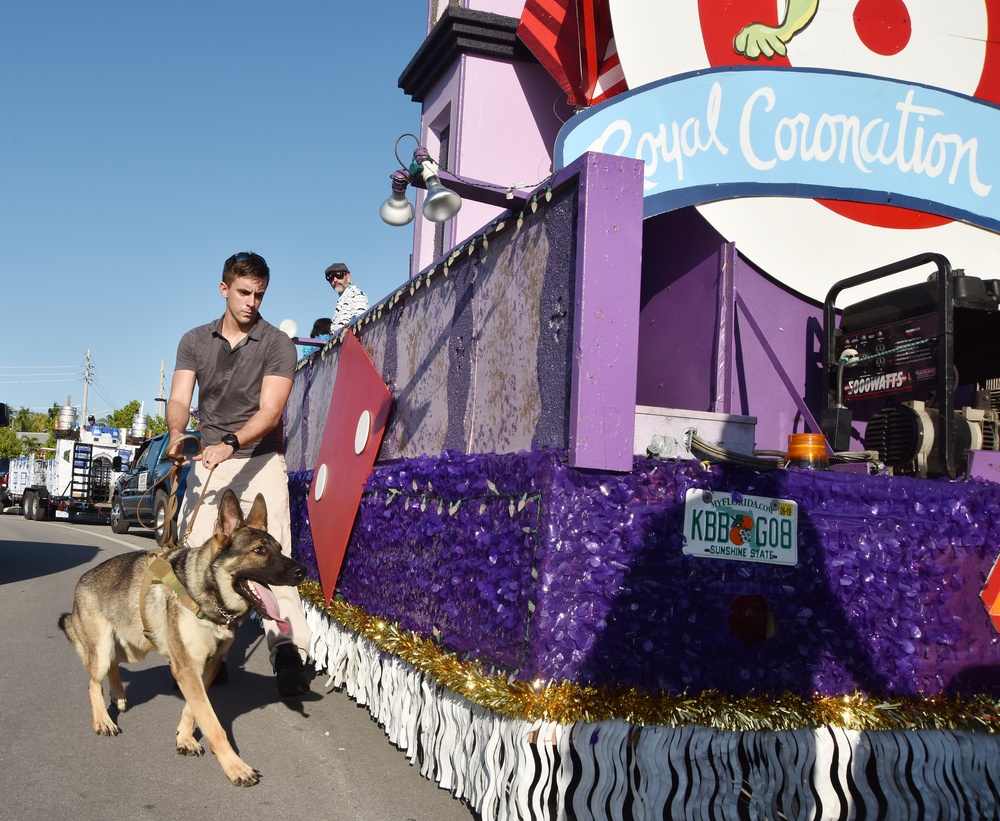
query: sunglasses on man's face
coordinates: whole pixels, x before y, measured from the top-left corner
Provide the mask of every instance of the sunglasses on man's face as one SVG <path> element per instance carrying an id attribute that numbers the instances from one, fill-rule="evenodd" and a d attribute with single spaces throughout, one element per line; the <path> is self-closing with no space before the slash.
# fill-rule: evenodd
<path id="1" fill-rule="evenodd" d="M 347 276 L 347 272 L 335 272 L 327 275 L 327 281 L 332 282 L 335 280 L 343 279 Z"/>

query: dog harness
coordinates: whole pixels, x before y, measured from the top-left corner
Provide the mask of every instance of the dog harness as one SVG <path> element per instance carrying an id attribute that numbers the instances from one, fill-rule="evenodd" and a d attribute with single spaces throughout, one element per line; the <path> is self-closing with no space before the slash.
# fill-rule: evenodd
<path id="1" fill-rule="evenodd" d="M 140 590 L 140 615 L 144 634 L 148 640 L 152 641 L 152 632 L 149 626 L 146 610 L 146 600 L 147 594 L 152 584 L 159 583 L 164 584 L 177 598 L 180 604 L 193 612 L 200 619 L 208 618 L 200 607 L 192 598 L 176 575 L 170 563 L 165 560 L 160 553 L 152 551 L 147 554 L 147 564 Z"/>

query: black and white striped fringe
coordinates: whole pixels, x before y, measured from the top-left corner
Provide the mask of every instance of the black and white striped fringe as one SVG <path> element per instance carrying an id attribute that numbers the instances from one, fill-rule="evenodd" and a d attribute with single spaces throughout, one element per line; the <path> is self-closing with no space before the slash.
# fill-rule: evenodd
<path id="1" fill-rule="evenodd" d="M 724 731 L 692 725 L 678 727 L 640 726 L 616 720 L 568 725 L 504 718 L 446 689 L 408 663 L 383 653 L 373 643 L 344 627 L 310 604 L 303 604 L 313 633 L 313 655 L 318 669 L 328 672 L 330 687 L 343 688 L 379 722 L 388 737 L 424 775 L 469 804 L 486 821 L 517 819 L 824 819 L 990 819 L 1000 817 L 1000 738 L 994 735 L 948 730 L 896 731 L 854 731 L 833 727 L 779 731 Z"/>

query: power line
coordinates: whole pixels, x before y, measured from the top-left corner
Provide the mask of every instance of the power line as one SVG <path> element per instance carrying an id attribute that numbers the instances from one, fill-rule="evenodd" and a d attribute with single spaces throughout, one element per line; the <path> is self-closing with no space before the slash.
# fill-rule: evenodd
<path id="1" fill-rule="evenodd" d="M 17 369 L 21 370 L 32 369 L 58 369 L 79 367 L 76 365 L 68 364 L 66 365 L 0 365 L 0 370 L 12 370 Z"/>
<path id="2" fill-rule="evenodd" d="M 73 365 L 0 365 L 0 374 L 3 378 L 0 383 L 6 385 L 27 384 L 63 383 L 80 378 L 81 372 Z M 15 373 L 11 371 L 28 371 L 28 373 Z"/>
<path id="3" fill-rule="evenodd" d="M 29 376 L 28 378 L 5 381 L 0 381 L 0 384 L 32 384 L 55 383 L 65 383 L 73 380 L 65 379 L 34 379 Z M 68 374 L 64 376 L 72 376 L 74 380 L 79 378 L 79 374 Z M 60 375 L 51 375 L 55 377 Z"/>
<path id="4" fill-rule="evenodd" d="M 120 407 L 111 398 L 99 383 L 91 383 L 91 386 L 96 394 L 112 407 Z"/>
<path id="5" fill-rule="evenodd" d="M 114 401 L 101 381 L 104 369 L 89 359 L 89 350 L 84 365 L 0 365 L 0 385 L 71 384 L 82 380 L 84 384 L 84 399 L 86 403 L 86 391 L 92 387 L 97 396 L 111 408 L 119 408 L 125 406 Z M 173 374 L 163 374 L 168 380 Z M 56 402 L 52 406 L 56 406 L 60 403 Z"/>

